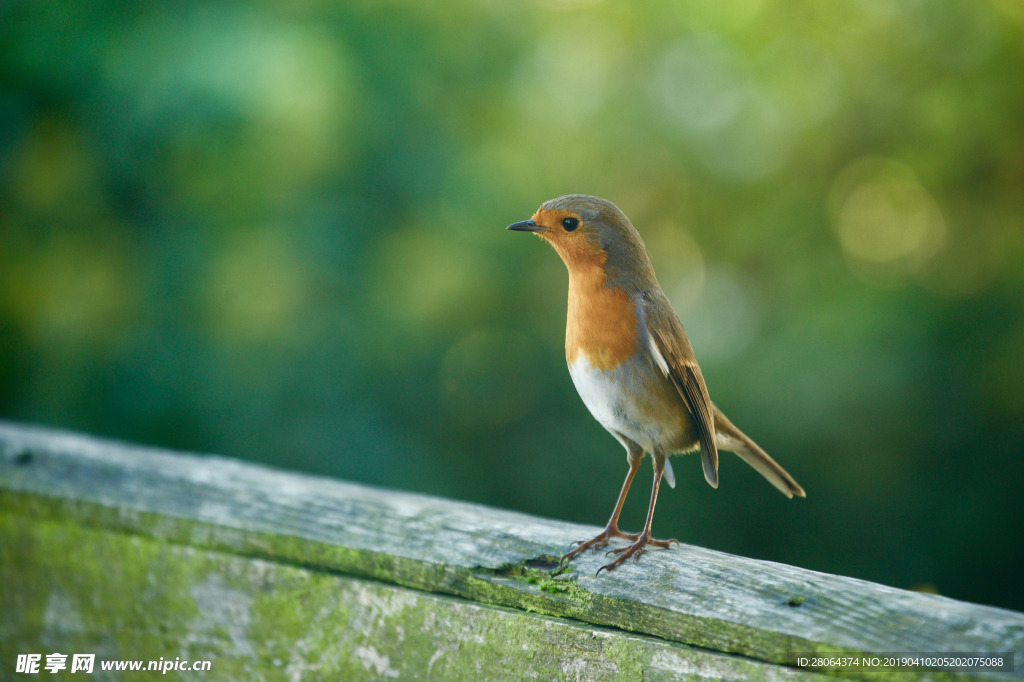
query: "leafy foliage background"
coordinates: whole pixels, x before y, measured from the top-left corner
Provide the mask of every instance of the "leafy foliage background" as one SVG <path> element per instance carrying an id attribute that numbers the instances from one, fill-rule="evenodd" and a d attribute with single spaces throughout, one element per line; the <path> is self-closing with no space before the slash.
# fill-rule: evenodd
<path id="1" fill-rule="evenodd" d="M 623 207 L 646 240 L 660 278 L 690 334 L 714 400 L 807 488 L 808 500 L 787 501 L 735 457 L 724 456 L 718 492 L 704 484 L 697 457 L 675 463 L 680 486 L 661 495 L 654 531 L 709 547 L 1024 610 L 1021 531 L 1024 458 L 1024 7 L 1019 0 L 735 0 L 729 3 L 457 0 L 441 3 L 388 1 L 18 2 L 0 3 L 0 415 L 145 443 L 223 454 L 375 484 L 423 491 L 595 524 L 604 523 L 626 470 L 624 453 L 584 409 L 562 364 L 566 275 L 555 254 L 534 239 L 502 229 L 554 196 L 575 192 L 601 195 Z M 623 514 L 625 528 L 641 524 L 651 474 L 645 467 Z"/>

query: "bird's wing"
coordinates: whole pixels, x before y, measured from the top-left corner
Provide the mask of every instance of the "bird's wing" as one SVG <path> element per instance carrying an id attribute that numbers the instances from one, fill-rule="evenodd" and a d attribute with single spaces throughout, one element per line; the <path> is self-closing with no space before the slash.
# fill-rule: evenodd
<path id="1" fill-rule="evenodd" d="M 654 349 L 661 357 L 656 359 L 663 372 L 672 381 L 685 403 L 695 423 L 699 441 L 705 478 L 712 487 L 718 488 L 718 457 L 711 403 L 704 380 L 683 327 L 661 290 L 644 294 L 648 303 L 645 307 L 647 328 L 654 343 Z"/>

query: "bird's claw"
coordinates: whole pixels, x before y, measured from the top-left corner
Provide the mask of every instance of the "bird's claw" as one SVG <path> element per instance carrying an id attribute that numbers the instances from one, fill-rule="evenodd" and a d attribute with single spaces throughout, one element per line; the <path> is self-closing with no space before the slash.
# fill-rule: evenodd
<path id="1" fill-rule="evenodd" d="M 597 550 L 607 545 L 612 537 L 618 537 L 632 541 L 636 541 L 641 535 L 640 533 L 625 533 L 619 530 L 617 526 L 609 525 L 604 531 L 588 541 L 576 541 L 570 544 L 570 548 L 577 546 L 564 555 L 561 560 L 562 562 L 569 561 L 588 548 L 592 549 L 592 553 L 596 553 Z"/>
<path id="2" fill-rule="evenodd" d="M 632 556 L 634 563 L 638 562 L 645 549 L 649 545 L 667 549 L 671 547 L 671 543 L 675 542 L 678 547 L 680 543 L 674 538 L 665 541 L 652 539 L 648 534 L 644 533 L 639 536 L 634 543 L 625 547 L 617 548 L 606 552 L 605 556 L 618 555 L 615 559 L 608 564 L 599 568 L 595 576 L 599 574 L 602 570 L 611 571 L 626 560 Z"/>

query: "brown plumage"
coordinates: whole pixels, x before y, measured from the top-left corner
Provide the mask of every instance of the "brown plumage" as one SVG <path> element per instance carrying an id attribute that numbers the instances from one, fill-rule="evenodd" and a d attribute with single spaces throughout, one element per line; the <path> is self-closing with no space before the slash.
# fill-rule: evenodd
<path id="1" fill-rule="evenodd" d="M 627 547 L 611 551 L 619 556 L 604 568 L 610 570 L 630 556 L 638 558 L 648 544 L 667 548 L 672 541 L 651 540 L 650 530 L 661 477 L 674 487 L 674 475 L 667 456 L 700 450 L 704 476 L 711 486 L 718 487 L 718 449 L 734 451 L 788 497 L 806 495 L 796 481 L 757 445 L 730 422 L 712 402 L 684 328 L 658 284 L 641 237 L 625 215 L 609 201 L 585 195 L 569 195 L 545 202 L 530 220 L 510 225 L 507 229 L 533 232 L 553 246 L 570 272 L 566 335 L 566 358 L 574 384 L 591 413 L 626 449 L 630 468 L 606 530 L 568 553 L 563 559 L 570 559 L 588 547 L 604 547 L 613 536 L 634 541 Z M 622 533 L 616 524 L 625 498 L 644 452 L 650 453 L 656 470 L 644 532 L 634 534 Z"/>

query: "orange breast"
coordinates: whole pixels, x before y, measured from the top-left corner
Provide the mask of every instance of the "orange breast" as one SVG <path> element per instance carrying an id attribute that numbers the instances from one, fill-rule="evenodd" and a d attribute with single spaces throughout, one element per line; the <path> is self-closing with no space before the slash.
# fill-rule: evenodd
<path id="1" fill-rule="evenodd" d="M 593 368 L 605 371 L 615 368 L 630 357 L 635 349 L 637 325 L 632 302 L 624 290 L 605 286 L 604 257 L 588 263 L 576 263 L 570 269 L 570 274 L 566 336 L 566 359 L 571 366 L 582 353 Z"/>

